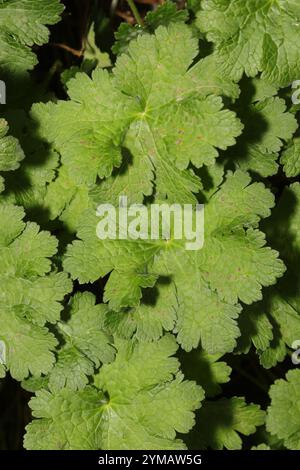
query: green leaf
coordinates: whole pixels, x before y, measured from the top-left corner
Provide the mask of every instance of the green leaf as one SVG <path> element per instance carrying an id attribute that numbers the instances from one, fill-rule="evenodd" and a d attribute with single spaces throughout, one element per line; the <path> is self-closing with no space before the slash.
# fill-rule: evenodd
<path id="1" fill-rule="evenodd" d="M 104 68 L 112 66 L 108 52 L 102 52 L 99 48 L 96 42 L 95 26 L 94 22 L 90 27 L 90 29 L 88 33 L 86 45 L 84 53 L 84 61 L 86 64 L 90 64 L 99 67 Z M 80 66 L 83 68 L 86 67 L 84 63 Z"/>
<path id="2" fill-rule="evenodd" d="M 7 173 L 5 180 L 5 193 L 2 195 L 6 202 L 23 206 L 31 220 L 35 220 L 39 223 L 47 222 L 47 209 L 44 202 L 46 191 L 46 185 L 55 178 L 55 170 L 58 165 L 58 156 L 56 152 L 37 137 L 36 133 L 37 123 L 30 120 L 24 110 L 10 110 L 6 113 L 10 126 L 11 134 L 18 139 L 26 157 L 22 162 L 20 167 L 16 171 Z"/>
<path id="3" fill-rule="evenodd" d="M 242 334 L 238 340 L 238 345 L 237 349 L 239 352 L 248 353 L 252 343 L 258 352 L 262 352 L 268 349 L 273 338 L 273 327 L 267 316 L 264 312 L 262 303 L 258 303 L 250 306 L 246 306 L 241 313 L 239 319 L 239 325 Z"/>
<path id="4" fill-rule="evenodd" d="M 285 101 L 277 97 L 272 97 L 259 102 L 254 105 L 255 112 L 258 112 L 264 122 L 265 130 L 258 144 L 261 150 L 267 152 L 278 152 L 284 143 L 281 141 L 288 141 L 296 130 L 298 126 L 295 117 L 290 113 L 286 112 L 286 106 Z M 255 134 L 258 135 L 258 130 L 254 123 L 253 130 L 249 129 L 249 133 L 252 133 L 254 139 L 255 138 Z"/>
<path id="5" fill-rule="evenodd" d="M 85 449 L 122 450 L 131 449 L 185 449 L 182 441 L 176 438 L 176 432 L 187 433 L 194 423 L 193 411 L 198 408 L 203 397 L 203 390 L 193 382 L 183 381 L 182 375 L 178 371 L 179 365 L 177 359 L 171 357 L 177 349 L 173 336 L 166 336 L 155 343 L 137 343 L 117 340 L 116 346 L 118 351 L 114 362 L 103 366 L 95 379 L 95 386 L 87 386 L 84 390 L 75 392 L 64 389 L 54 395 L 45 390 L 37 392 L 37 396 L 31 400 L 33 414 L 37 419 L 27 427 L 27 433 L 25 437 L 25 448 L 30 449 Z M 42 432 L 47 428 L 47 433 Z"/>
<path id="6" fill-rule="evenodd" d="M 194 65 L 190 71 L 190 75 L 195 81 L 197 88 L 205 95 L 214 94 L 218 96 L 225 96 L 231 98 L 233 101 L 239 97 L 240 91 L 239 86 L 226 76 L 220 72 L 218 61 L 216 59 L 215 55 L 212 54 L 200 60 Z"/>
<path id="7" fill-rule="evenodd" d="M 105 302 L 109 301 L 109 305 L 112 310 L 119 310 L 125 307 L 138 305 L 142 296 L 141 288 L 148 288 L 153 287 L 157 280 L 157 276 L 154 274 L 131 272 L 127 272 L 125 277 L 123 272 L 119 272 L 115 270 L 110 276 L 105 288 L 104 297 Z"/>
<path id="8" fill-rule="evenodd" d="M 121 23 L 118 29 L 115 33 L 115 37 L 116 41 L 112 47 L 112 51 L 117 55 L 126 52 L 131 41 L 144 33 L 152 33 L 160 26 L 168 26 L 175 23 L 184 23 L 188 18 L 188 12 L 184 9 L 177 10 L 176 4 L 169 0 L 167 0 L 162 4 L 157 6 L 155 10 L 148 12 L 144 19 L 144 24 L 142 28 L 140 25 L 131 25 L 127 23 Z"/>
<path id="9" fill-rule="evenodd" d="M 279 363 L 285 359 L 287 353 L 285 344 L 281 337 L 280 332 L 275 330 L 274 334 L 274 338 L 268 348 L 260 354 L 260 362 L 264 368 L 269 369 L 276 366 L 278 362 Z"/>
<path id="10" fill-rule="evenodd" d="M 271 367 L 275 365 L 277 361 L 282 361 L 286 355 L 286 346 L 292 347 L 293 342 L 300 338 L 300 301 L 299 292 L 300 280 L 299 276 L 300 240 L 299 236 L 300 218 L 300 187 L 299 183 L 294 183 L 289 187 L 285 187 L 280 199 L 270 218 L 266 220 L 264 227 L 272 244 L 279 252 L 287 267 L 287 272 L 274 288 L 266 291 L 264 298 L 263 304 L 258 307 L 261 311 L 266 312 L 273 326 L 273 334 L 274 338 L 269 349 L 264 352 L 261 357 L 261 361 L 265 367 Z"/>
<path id="11" fill-rule="evenodd" d="M 278 97 L 274 97 L 274 88 L 261 79 L 243 79 L 241 83 L 241 94 L 239 100 L 235 103 L 234 108 L 244 125 L 244 132 L 237 140 L 237 144 L 232 148 L 227 151 L 228 157 L 228 162 L 234 161 L 236 167 L 247 171 L 250 170 L 264 177 L 270 176 L 277 173 L 278 169 L 278 165 L 277 160 L 282 146 L 291 139 L 298 126 L 297 121 L 292 113 L 287 111 L 287 107 L 285 101 Z"/>
<path id="12" fill-rule="evenodd" d="M 41 2 L 38 0 L 3 0 L 0 4 L 0 66 L 2 73 L 13 72 L 15 75 L 31 69 L 36 65 L 37 61 L 35 54 L 31 51 L 30 47 L 34 45 L 42 45 L 48 41 L 49 31 L 45 25 L 51 25 L 57 23 L 64 8 L 59 0 L 45 0 Z"/>
<path id="13" fill-rule="evenodd" d="M 205 350 L 197 349 L 187 353 L 182 354 L 181 360 L 183 371 L 185 376 L 194 380 L 204 389 L 206 398 L 213 397 L 221 393 L 222 389 L 220 385 L 230 382 L 231 367 L 228 366 L 225 361 L 220 360 L 222 356 L 219 354 L 208 354 Z"/>
<path id="14" fill-rule="evenodd" d="M 267 411 L 267 429 L 272 435 L 276 435 L 280 439 L 284 439 L 284 445 L 289 449 L 296 450 L 300 450 L 300 412 L 299 408 L 300 372 L 299 370 L 290 370 L 286 376 L 286 380 L 282 379 L 277 380 L 271 387 L 270 391 L 271 403 Z"/>
<path id="15" fill-rule="evenodd" d="M 298 4 L 292 0 L 279 0 L 275 1 L 263 0 L 256 1 L 248 0 L 203 0 L 201 4 L 201 8 L 197 17 L 197 25 L 202 32 L 206 33 L 207 39 L 214 43 L 220 67 L 224 74 L 231 77 L 238 82 L 244 73 L 252 77 L 262 71 L 262 77 L 278 87 L 288 86 L 294 80 L 298 79 L 300 73 L 299 66 L 299 52 L 295 39 L 299 34 L 300 9 Z"/>
<path id="16" fill-rule="evenodd" d="M 93 184 L 98 177 L 103 178 L 110 176 L 115 168 L 119 168 L 123 160 L 124 148 L 132 154 L 133 165 L 138 164 L 141 158 L 147 168 L 152 167 L 155 172 L 157 193 L 168 195 L 170 199 L 179 193 L 177 188 L 182 187 L 183 196 L 194 199 L 191 193 L 199 191 L 199 183 L 186 168 L 191 160 L 198 168 L 205 163 L 212 163 L 218 155 L 218 149 L 224 149 L 235 143 L 235 137 L 241 133 L 241 125 L 233 112 L 223 109 L 222 98 L 215 96 L 207 96 L 202 84 L 192 74 L 193 67 L 189 68 L 197 52 L 197 42 L 192 36 L 188 27 L 181 24 L 173 24 L 168 27 L 159 27 L 153 35 L 146 34 L 131 42 L 127 53 L 119 57 L 112 74 L 102 70 L 95 70 L 91 79 L 84 74 L 77 74 L 76 78 L 68 82 L 70 100 L 66 102 L 61 101 L 56 104 L 36 105 L 33 109 L 33 117 L 41 123 L 39 134 L 52 144 L 62 154 L 62 161 L 67 167 L 69 175 L 78 183 Z M 147 170 L 149 184 L 153 178 L 152 171 Z M 58 127 L 55 122 L 64 122 L 64 126 Z M 146 195 L 150 190 L 145 187 Z"/>
<path id="17" fill-rule="evenodd" d="M 240 397 L 234 397 L 230 399 L 222 398 L 216 401 L 206 401 L 199 412 L 198 417 L 199 422 L 198 427 L 198 448 L 202 449 L 211 448 L 217 450 L 221 450 L 225 448 L 229 450 L 242 449 L 242 440 L 240 434 L 246 436 L 253 434 L 258 426 L 263 425 L 265 420 L 265 412 L 261 410 L 259 406 L 254 404 L 247 405 L 244 398 Z"/>
<path id="18" fill-rule="evenodd" d="M 143 291 L 143 296 L 140 304 L 133 308 L 117 311 L 107 311 L 105 321 L 105 326 L 113 335 L 128 339 L 134 336 L 138 341 L 149 341 L 158 340 L 163 334 L 164 330 L 169 331 L 173 331 L 176 321 L 176 310 L 178 307 L 178 303 L 176 295 L 176 290 L 174 284 L 167 279 L 160 278 L 153 289 L 148 289 Z"/>
<path id="19" fill-rule="evenodd" d="M 0 297 L 0 339 L 5 343 L 6 357 L 5 364 L 14 378 L 20 380 L 28 376 L 30 371 L 34 376 L 49 372 L 55 360 L 53 351 L 58 341 L 45 325 L 46 322 L 55 323 L 59 317 L 62 307 L 60 303 L 66 294 L 71 290 L 72 284 L 65 273 L 50 273 L 51 267 L 50 257 L 56 254 L 57 240 L 47 232 L 41 232 L 36 224 L 23 222 L 24 213 L 21 208 L 1 202 L 0 207 L 0 215 L 2 223 L 0 231 L 0 254 L 1 258 L 0 279 L 2 287 Z"/>
<path id="20" fill-rule="evenodd" d="M 93 375 L 95 368 L 99 367 L 101 363 L 111 362 L 114 357 L 114 349 L 109 343 L 109 338 L 103 331 L 103 318 L 106 307 L 103 305 L 96 305 L 96 298 L 90 293 L 86 292 L 76 294 L 69 303 L 68 315 L 69 317 L 68 321 L 58 323 L 57 327 L 59 335 L 62 336 L 63 343 L 57 352 L 57 361 L 50 373 L 48 386 L 53 391 L 65 388 L 72 390 L 82 389 L 89 382 L 87 377 Z"/>
<path id="21" fill-rule="evenodd" d="M 17 169 L 20 165 L 20 161 L 23 160 L 24 156 L 23 150 L 21 148 L 18 141 L 14 137 L 6 135 L 8 131 L 8 127 L 7 123 L 4 119 L 0 119 L 0 171 L 9 171 Z"/>
<path id="22" fill-rule="evenodd" d="M 31 376 L 23 380 L 21 384 L 23 389 L 29 392 L 33 393 L 37 392 L 37 391 L 47 387 L 48 383 L 48 378 L 47 376 L 35 377 Z"/>
<path id="23" fill-rule="evenodd" d="M 285 149 L 281 156 L 281 160 L 280 161 L 284 168 L 286 176 L 291 177 L 295 177 L 300 174 L 300 138 L 296 138 L 291 141 L 289 146 Z"/>
<path id="24" fill-rule="evenodd" d="M 66 229 L 71 232 L 75 232 L 78 225 L 78 220 L 83 211 L 92 205 L 92 201 L 89 196 L 90 192 L 90 188 L 83 184 L 76 183 L 69 175 L 66 167 L 63 164 L 60 168 L 56 178 L 47 185 L 44 201 L 44 208 L 49 214 L 49 219 L 54 221 L 57 217 L 63 222 Z"/>
<path id="25" fill-rule="evenodd" d="M 261 443 L 263 444 L 256 445 L 258 446 L 254 446 L 250 449 L 253 450 L 256 451 L 254 450 L 262 451 L 271 450 L 271 449 L 268 445 Z"/>
<path id="26" fill-rule="evenodd" d="M 65 269 L 82 283 L 94 281 L 112 272 L 112 281 L 108 281 L 109 299 L 114 307 L 136 307 L 141 294 L 138 287 L 143 289 L 145 276 L 165 277 L 170 279 L 175 284 L 177 300 L 171 305 L 177 314 L 177 324 L 178 340 L 183 347 L 188 350 L 198 345 L 200 338 L 204 348 L 211 353 L 222 353 L 233 350 L 239 331 L 235 321 L 240 310 L 237 304 L 239 299 L 248 304 L 261 298 L 261 286 L 274 284 L 284 271 L 284 267 L 276 252 L 265 246 L 264 234 L 256 229 L 259 219 L 270 214 L 270 208 L 273 204 L 273 195 L 260 183 L 250 184 L 250 177 L 246 173 L 238 172 L 234 174 L 230 173 L 221 188 L 216 188 L 205 209 L 205 236 L 204 247 L 198 251 L 187 251 L 183 240 L 99 240 L 96 234 L 97 216 L 90 211 L 86 212 L 81 221 L 78 236 L 81 240 L 76 240 L 68 249 L 64 263 Z M 139 292 L 121 304 L 120 290 L 116 287 L 126 285 L 125 296 L 129 292 Z M 131 325 L 132 334 L 136 329 L 130 318 L 136 315 L 131 313 L 127 319 Z"/>

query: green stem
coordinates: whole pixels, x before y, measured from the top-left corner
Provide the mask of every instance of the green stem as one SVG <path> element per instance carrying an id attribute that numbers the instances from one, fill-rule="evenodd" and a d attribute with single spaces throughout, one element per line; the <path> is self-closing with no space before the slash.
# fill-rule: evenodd
<path id="1" fill-rule="evenodd" d="M 143 26 L 143 21 L 135 4 L 133 0 L 127 0 L 128 3 L 137 22 L 140 26 Z"/>

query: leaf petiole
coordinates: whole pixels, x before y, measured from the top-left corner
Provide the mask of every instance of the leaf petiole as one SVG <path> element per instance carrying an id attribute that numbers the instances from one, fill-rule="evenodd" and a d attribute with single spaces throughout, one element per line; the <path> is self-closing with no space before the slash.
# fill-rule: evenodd
<path id="1" fill-rule="evenodd" d="M 134 2 L 134 0 L 127 0 L 128 3 L 131 9 L 135 19 L 140 26 L 143 26 L 143 20 L 139 13 L 139 12 Z"/>

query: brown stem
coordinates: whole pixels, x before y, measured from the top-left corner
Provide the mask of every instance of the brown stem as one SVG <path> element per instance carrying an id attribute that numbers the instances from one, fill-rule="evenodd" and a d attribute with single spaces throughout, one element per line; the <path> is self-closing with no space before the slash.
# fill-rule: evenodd
<path id="1" fill-rule="evenodd" d="M 57 47 L 58 47 L 65 50 L 69 52 L 75 56 L 81 58 L 83 54 L 83 50 L 77 50 L 65 44 L 61 43 L 51 43 L 52 46 Z"/>

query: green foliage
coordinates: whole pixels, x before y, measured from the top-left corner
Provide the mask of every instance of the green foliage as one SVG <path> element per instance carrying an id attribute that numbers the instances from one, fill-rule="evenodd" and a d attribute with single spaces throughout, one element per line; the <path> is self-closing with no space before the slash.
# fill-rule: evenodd
<path id="1" fill-rule="evenodd" d="M 271 404 L 268 409 L 267 422 L 267 428 L 270 433 L 275 435 L 279 438 L 284 440 L 284 444 L 288 449 L 299 450 L 300 446 L 300 431 L 299 426 L 300 420 L 298 403 L 299 401 L 299 393 L 300 375 L 299 370 L 290 370 L 286 376 L 286 380 L 282 379 L 276 381 L 270 390 Z"/>
<path id="2" fill-rule="evenodd" d="M 258 72 L 262 72 L 262 77 L 279 87 L 289 85 L 300 74 L 299 65 L 299 52 L 295 40 L 299 34 L 300 7 L 294 0 L 260 0 L 256 1 L 248 0 L 203 0 L 201 4 L 201 9 L 198 14 L 197 23 L 199 29 L 207 35 L 207 39 L 215 44 L 217 59 L 225 74 L 229 75 L 236 81 L 240 80 L 244 72 L 249 76 L 254 77 Z"/>
<path id="3" fill-rule="evenodd" d="M 166 336 L 156 343 L 141 343 L 122 341 L 116 341 L 115 346 L 117 351 L 115 361 L 111 364 L 103 366 L 94 378 L 93 386 L 87 386 L 83 391 L 75 392 L 65 389 L 55 394 L 45 390 L 39 391 L 31 403 L 34 416 L 40 418 L 28 426 L 25 445 L 29 449 L 133 449 L 139 449 L 145 446 L 149 449 L 185 449 L 183 442 L 175 439 L 176 432 L 187 433 L 194 423 L 192 411 L 200 406 L 200 402 L 203 398 L 203 391 L 193 382 L 184 381 L 178 369 L 179 365 L 177 359 L 172 357 L 178 347 L 172 336 Z M 47 433 L 42 432 L 47 428 Z"/>
<path id="4" fill-rule="evenodd" d="M 0 172 L 8 172 L 6 171 L 14 170 L 19 167 L 20 161 L 24 158 L 24 154 L 18 142 L 13 136 L 7 135 L 8 127 L 7 123 L 4 119 L 0 119 Z M 0 193 L 3 191 L 4 187 L 3 179 L 0 175 Z"/>
<path id="5" fill-rule="evenodd" d="M 120 57 L 112 73 L 97 68 L 90 79 L 86 74 L 79 74 L 68 82 L 69 101 L 33 105 L 32 118 L 39 123 L 37 133 L 39 139 L 49 143 L 52 149 L 60 153 L 62 166 L 56 179 L 48 187 L 44 202 L 45 210 L 49 211 L 51 220 L 59 216 L 69 230 L 75 231 L 80 214 L 88 207 L 93 207 L 93 200 L 115 203 L 120 195 L 127 195 L 129 203 L 143 201 L 143 197 L 155 193 L 158 198 L 167 198 L 172 201 L 195 202 L 195 195 L 201 186 L 201 182 L 188 167 L 190 160 L 197 168 L 212 162 L 218 157 L 219 150 L 234 144 L 236 136 L 240 134 L 242 127 L 234 113 L 224 108 L 220 97 L 207 95 L 207 78 L 202 77 L 198 65 L 187 70 L 197 52 L 197 43 L 186 26 L 175 24 L 168 28 L 159 27 L 154 35 L 145 34 L 131 43 L 127 53 Z M 217 95 L 226 87 L 227 92 L 235 94 L 235 89 L 216 76 Z M 174 47 L 174 55 L 170 56 L 168 47 Z M 65 122 L 63 128 L 56 126 L 57 122 Z M 101 184 L 95 184 L 98 177 L 103 178 Z"/>
<path id="6" fill-rule="evenodd" d="M 177 10 L 175 3 L 169 0 L 166 0 L 163 4 L 159 5 L 154 11 L 149 11 L 145 17 L 143 28 L 139 25 L 131 25 L 127 23 L 122 23 L 115 34 L 116 41 L 111 50 L 116 54 L 124 53 L 127 50 L 129 43 L 140 35 L 148 32 L 153 33 L 158 26 L 167 26 L 174 23 L 182 23 L 186 22 L 188 18 L 188 14 L 186 10 Z"/>
<path id="7" fill-rule="evenodd" d="M 37 61 L 35 54 L 31 51 L 30 47 L 34 44 L 41 45 L 47 42 L 49 37 L 49 31 L 45 25 L 51 25 L 59 21 L 64 6 L 57 0 L 44 0 L 41 2 L 38 0 L 2 0 L 0 4 L 0 27 L 1 31 L 0 38 L 0 62 L 1 72 L 12 77 L 24 74 L 24 72 L 31 69 L 36 65 Z"/>
<path id="8" fill-rule="evenodd" d="M 58 320 L 62 306 L 60 302 L 71 289 L 71 284 L 66 274 L 51 272 L 51 263 L 49 258 L 55 254 L 57 246 L 57 240 L 47 232 L 41 231 L 35 223 L 23 223 L 24 212 L 22 208 L 5 203 L 0 203 L 0 214 L 2 223 L 0 233 L 0 245 L 1 261 L 0 276 L 1 282 L 0 337 L 5 346 L 5 359 L 4 364 L 14 378 L 20 380 L 28 376 L 29 372 L 35 375 L 49 372 L 55 361 L 53 351 L 57 342 L 53 334 L 49 332 L 46 323 L 54 323 Z"/>
<path id="9" fill-rule="evenodd" d="M 41 62 L 36 70 L 38 46 L 48 42 L 48 26 L 59 21 L 64 8 L 60 0 L 0 0 L 0 78 L 8 82 L 8 103 L 0 111 L 0 386 L 9 373 L 31 396 L 32 421 L 27 425 L 24 443 L 25 449 L 89 449 L 104 450 L 163 449 L 300 449 L 299 370 L 292 368 L 291 355 L 300 336 L 300 184 L 296 179 L 300 174 L 299 109 L 291 101 L 291 90 L 284 89 L 300 76 L 298 44 L 300 33 L 300 6 L 293 0 L 189 0 L 185 9 L 179 9 L 175 2 L 167 1 L 144 15 L 142 25 L 122 23 L 115 34 L 115 44 L 107 46 L 99 32 L 101 11 L 87 11 L 84 28 L 81 21 L 81 51 L 73 50 L 74 36 L 68 37 L 67 28 L 52 32 L 51 53 L 39 51 Z M 104 202 L 118 209 L 120 196 L 127 196 L 127 204 L 143 204 L 149 215 L 152 203 L 204 204 L 204 246 L 198 250 L 186 250 L 186 237 L 179 240 L 173 234 L 163 239 L 99 239 L 95 230 L 100 219 L 95 208 Z M 64 52 L 75 56 L 66 60 Z"/>
<path id="10" fill-rule="evenodd" d="M 282 262 L 277 259 L 277 253 L 266 246 L 263 234 L 256 229 L 260 216 L 265 217 L 270 214 L 269 207 L 273 205 L 273 196 L 260 182 L 249 185 L 250 179 L 246 173 L 238 172 L 228 176 L 226 181 L 207 203 L 205 215 L 206 223 L 206 235 L 205 246 L 200 251 L 187 251 L 183 243 L 164 241 L 141 240 L 137 243 L 129 240 L 99 240 L 95 231 L 97 218 L 93 211 L 86 212 L 79 226 L 78 235 L 81 241 L 75 241 L 66 254 L 65 269 L 81 282 L 95 281 L 113 271 L 105 287 L 105 299 L 109 301 L 112 309 L 124 307 L 135 307 L 136 311 L 128 313 L 139 321 L 140 314 L 139 303 L 142 293 L 136 296 L 136 288 L 150 287 L 145 283 L 145 274 L 169 278 L 168 296 L 172 295 L 170 290 L 176 288 L 172 306 L 177 315 L 176 329 L 179 343 L 188 350 L 198 345 L 200 338 L 203 346 L 210 353 L 222 353 L 232 351 L 239 333 L 235 320 L 241 308 L 237 304 L 239 299 L 246 303 L 250 303 L 261 298 L 261 285 L 271 285 L 284 271 Z M 160 284 L 156 283 L 158 299 L 158 310 L 160 302 Z M 225 286 L 222 278 L 225 274 L 228 280 Z M 199 312 L 199 303 L 203 306 Z M 169 325 L 173 329 L 173 321 Z M 164 285 L 163 297 L 166 289 Z"/>
<path id="11" fill-rule="evenodd" d="M 101 363 L 111 362 L 114 356 L 114 350 L 109 343 L 109 336 L 102 331 L 102 318 L 103 314 L 106 309 L 105 305 L 95 305 L 96 301 L 95 297 L 90 293 L 87 292 L 83 294 L 78 293 L 73 298 L 68 307 L 68 321 L 57 323 L 57 329 L 61 339 L 61 345 L 57 352 L 57 361 L 49 375 L 49 389 L 54 390 L 65 388 L 73 390 L 84 388 L 88 381 L 87 376 L 92 375 L 95 367 L 98 368 Z"/>
<path id="12" fill-rule="evenodd" d="M 197 437 L 199 439 L 198 446 L 205 449 L 209 447 L 216 450 L 220 450 L 224 448 L 231 450 L 242 448 L 242 442 L 240 434 L 247 436 L 255 432 L 256 428 L 264 423 L 264 412 L 255 404 L 246 405 L 244 398 L 238 397 L 234 397 L 230 399 L 224 398 L 214 402 L 206 401 L 199 413 L 199 420 L 210 424 L 205 428 L 201 428 Z"/>
<path id="13" fill-rule="evenodd" d="M 281 158 L 281 162 L 284 168 L 285 173 L 289 177 L 294 177 L 300 174 L 300 145 L 299 138 L 295 138 L 286 149 L 282 154 Z"/>

